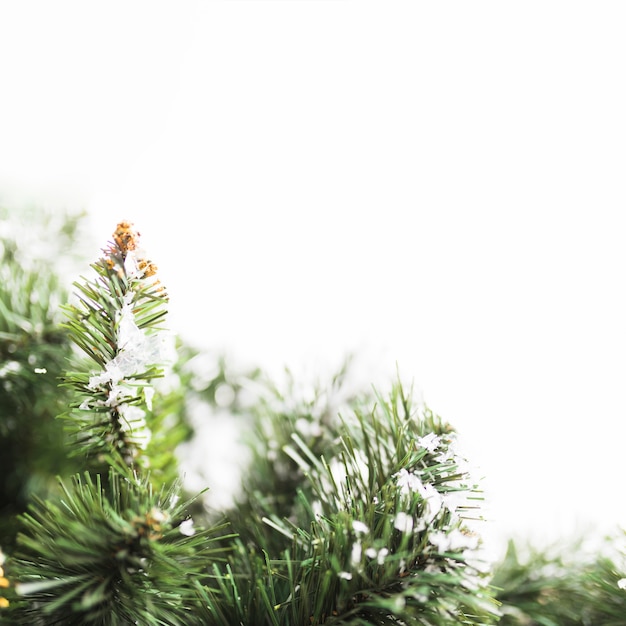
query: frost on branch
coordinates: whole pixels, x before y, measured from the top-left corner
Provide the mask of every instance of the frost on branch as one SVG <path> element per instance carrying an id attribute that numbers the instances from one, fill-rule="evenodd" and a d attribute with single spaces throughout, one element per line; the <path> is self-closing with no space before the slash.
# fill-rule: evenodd
<path id="1" fill-rule="evenodd" d="M 141 453 L 148 446 L 151 437 L 149 419 L 154 391 L 152 380 L 163 375 L 162 367 L 172 361 L 174 356 L 173 338 L 159 327 L 166 312 L 167 295 L 156 275 L 157 269 L 139 246 L 139 234 L 130 222 L 119 223 L 102 257 L 92 267 L 97 274 L 97 278 L 74 284 L 78 290 L 78 305 L 66 307 L 71 319 L 67 326 L 75 343 L 91 358 L 92 366 L 88 374 L 74 373 L 68 375 L 64 383 L 78 390 L 80 399 L 67 419 L 75 431 L 83 453 L 99 455 L 119 454 L 125 464 L 130 465 L 142 460 Z"/>

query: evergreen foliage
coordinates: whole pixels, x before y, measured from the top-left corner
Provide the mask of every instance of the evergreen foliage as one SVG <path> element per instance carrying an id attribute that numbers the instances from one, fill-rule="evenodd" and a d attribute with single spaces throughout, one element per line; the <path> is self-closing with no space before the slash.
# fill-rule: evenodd
<path id="1" fill-rule="evenodd" d="M 626 535 L 608 538 L 594 550 L 583 549 L 582 542 L 556 545 L 539 550 L 530 546 L 526 546 L 527 557 L 520 559 L 518 546 L 513 541 L 509 542 L 506 556 L 496 569 L 492 582 L 501 603 L 502 618 L 499 623 L 503 626 L 623 626 L 626 622 L 626 553 L 624 541 Z"/>
<path id="2" fill-rule="evenodd" d="M 10 564 L 17 594 L 24 600 L 12 602 L 8 615 L 15 624 L 188 624 L 194 622 L 193 601 L 196 585 L 208 563 L 220 558 L 223 547 L 213 547 L 218 526 L 197 533 L 189 519 L 184 519 L 186 508 L 178 506 L 178 480 L 166 489 L 157 490 L 147 469 L 151 435 L 152 380 L 162 375 L 162 365 L 168 356 L 160 325 L 165 314 L 166 294 L 155 275 L 156 269 L 138 247 L 138 234 L 129 223 L 121 222 L 101 259 L 92 266 L 97 277 L 77 283 L 78 303 L 66 306 L 68 335 L 89 359 L 90 370 L 66 373 L 62 384 L 73 391 L 75 399 L 64 417 L 70 433 L 73 454 L 87 460 L 90 470 L 62 483 L 59 497 L 36 501 L 22 518 L 17 547 Z M 164 476 L 166 467 L 155 468 Z"/>
<path id="3" fill-rule="evenodd" d="M 274 394 L 255 406 L 257 428 L 251 473 L 246 476 L 245 496 L 228 516 L 238 537 L 236 550 L 231 553 L 220 597 L 206 597 L 209 614 L 219 615 L 221 624 L 293 625 L 298 624 L 489 624 L 496 610 L 485 586 L 478 553 L 479 537 L 467 527 L 463 517 L 474 512 L 478 496 L 455 451 L 453 430 L 425 407 L 416 404 L 398 383 L 386 399 L 377 394 L 350 400 L 342 417 L 316 399 L 294 406 L 293 395 Z"/>
<path id="4" fill-rule="evenodd" d="M 498 624 L 510 626 L 615 626 L 625 623 L 626 568 L 616 549 L 585 561 L 572 546 L 572 557 L 534 550 L 524 563 L 513 544 L 494 572 L 481 558 L 480 490 L 459 450 L 454 429 L 422 403 L 399 380 L 386 392 L 348 388 L 348 364 L 328 384 L 304 389 L 289 371 L 284 383 L 265 380 L 259 371 L 235 372 L 220 358 L 209 373 L 199 366 L 206 355 L 182 343 L 163 329 L 168 297 L 131 224 L 121 221 L 89 276 L 77 280 L 73 297 L 62 286 L 59 266 L 23 257 L 18 240 L 3 232 L 0 292 L 0 505 L 0 624 L 85 625 L 354 626 L 432 626 Z M 241 471 L 242 485 L 231 507 L 217 510 L 203 492 L 189 496 L 179 472 L 177 453 L 181 444 L 192 445 L 194 409 L 204 403 L 230 414 L 243 433 L 250 460 Z M 59 247 L 73 250 L 81 216 L 67 216 L 54 227 L 38 216 Z M 63 256 L 59 250 L 42 258 Z"/>
<path id="5" fill-rule="evenodd" d="M 24 511 L 33 496 L 45 497 L 56 490 L 55 475 L 67 476 L 81 467 L 67 461 L 67 440 L 61 424 L 54 418 L 67 407 L 68 395 L 58 388 L 58 378 L 67 367 L 72 352 L 69 338 L 60 323 L 59 305 L 69 298 L 59 276 L 59 265 L 71 262 L 79 253 L 76 246 L 82 215 L 66 214 L 53 215 L 38 210 L 23 208 L 19 221 L 6 209 L 0 207 L 0 223 L 3 227 L 0 239 L 0 545 L 9 550 L 13 545 L 16 530 L 16 516 Z M 28 253 L 26 239 L 34 233 L 39 233 Z"/>
<path id="6" fill-rule="evenodd" d="M 76 475 L 69 485 L 62 484 L 62 498 L 58 501 L 38 502 L 24 518 L 17 564 L 17 575 L 20 581 L 19 592 L 29 600 L 16 623 L 58 625 L 108 624 L 185 625 L 198 622 L 193 612 L 196 580 L 202 580 L 206 563 L 219 559 L 222 549 L 214 546 L 216 532 L 223 530 L 217 527 L 196 533 L 186 512 L 189 503 L 179 504 L 178 487 L 156 493 L 147 479 L 120 473 L 112 469 L 105 488 L 98 475 Z"/>
<path id="7" fill-rule="evenodd" d="M 156 275 L 156 267 L 138 251 L 138 235 L 127 222 L 121 222 L 114 234 L 114 240 L 104 252 L 104 256 L 92 266 L 96 277 L 75 283 L 78 293 L 78 303 L 64 307 L 70 320 L 65 324 L 71 339 L 90 359 L 97 371 L 69 372 L 62 382 L 74 390 L 76 399 L 71 406 L 73 410 L 66 416 L 69 430 L 75 434 L 73 454 L 89 459 L 105 460 L 107 456 L 114 455 L 113 461 L 131 466 L 146 459 L 152 432 L 146 421 L 146 414 L 151 412 L 154 391 L 152 380 L 163 376 L 162 364 L 168 361 L 168 347 L 160 325 L 166 314 L 167 295 Z"/>

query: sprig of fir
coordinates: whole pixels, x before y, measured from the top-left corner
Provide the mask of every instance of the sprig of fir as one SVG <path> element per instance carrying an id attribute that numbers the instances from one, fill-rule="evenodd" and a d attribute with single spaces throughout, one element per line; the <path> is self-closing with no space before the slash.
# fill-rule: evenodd
<path id="1" fill-rule="evenodd" d="M 156 269 L 138 246 L 139 234 L 129 222 L 120 222 L 102 258 L 93 265 L 96 277 L 78 284 L 78 302 L 65 308 L 70 318 L 66 326 L 74 343 L 86 353 L 87 371 L 67 373 L 62 383 L 78 394 L 70 412 L 64 416 L 75 434 L 75 452 L 108 463 L 108 469 L 76 475 L 71 481 L 60 481 L 60 498 L 37 499 L 20 519 L 21 529 L 11 564 L 17 599 L 9 607 L 12 623 L 32 626 L 71 625 L 117 626 L 139 624 L 150 626 L 188 626 L 206 623 L 197 616 L 202 599 L 198 597 L 198 584 L 210 589 L 209 567 L 224 558 L 229 539 L 220 523 L 207 529 L 195 528 L 189 513 L 190 501 L 179 504 L 180 481 L 155 489 L 149 472 L 143 470 L 150 460 L 148 415 L 154 393 L 151 381 L 162 374 L 169 347 L 160 326 L 165 314 L 166 294 L 155 273 Z"/>
<path id="2" fill-rule="evenodd" d="M 231 521 L 240 538 L 219 581 L 221 596 L 205 593 L 205 604 L 225 622 L 271 626 L 321 625 L 364 626 L 423 624 L 434 626 L 490 624 L 496 621 L 497 605 L 488 586 L 487 565 L 480 557 L 480 538 L 468 520 L 478 517 L 477 502 L 482 498 L 459 451 L 454 430 L 398 384 L 389 395 L 351 402 L 342 416 L 308 410 L 308 405 L 283 412 L 282 402 L 266 404 L 256 423 L 262 432 L 252 465 L 264 476 L 252 481 L 239 508 L 246 516 L 232 515 Z M 297 485 L 289 493 L 284 488 L 286 475 Z"/>
<path id="3" fill-rule="evenodd" d="M 63 382 L 77 392 L 78 400 L 73 404 L 71 412 L 65 416 L 76 441 L 75 454 L 104 459 L 111 457 L 131 467 L 140 461 L 152 435 L 146 417 L 151 409 L 154 391 L 151 381 L 163 375 L 162 365 L 169 360 L 172 347 L 171 338 L 160 331 L 168 299 L 164 288 L 156 276 L 156 267 L 139 247 L 139 234 L 129 222 L 120 222 L 101 258 L 92 266 L 97 276 L 76 283 L 78 302 L 65 307 L 70 320 L 65 324 L 73 341 L 89 359 L 92 371 L 67 373 Z"/>
<path id="4" fill-rule="evenodd" d="M 223 560 L 224 527 L 219 525 L 206 529 L 196 529 L 187 512 L 191 502 L 180 500 L 178 485 L 156 492 L 145 478 L 123 476 L 111 468 L 105 485 L 100 475 L 76 475 L 69 484 L 61 483 L 62 494 L 59 501 L 35 501 L 28 514 L 23 516 L 23 533 L 19 535 L 19 547 L 14 563 L 18 577 L 17 592 L 23 599 L 14 616 L 15 624 L 79 626 L 90 625 L 105 626 L 139 624 L 147 626 L 187 626 L 204 623 L 198 619 L 197 581 L 206 579 L 207 564 Z"/>

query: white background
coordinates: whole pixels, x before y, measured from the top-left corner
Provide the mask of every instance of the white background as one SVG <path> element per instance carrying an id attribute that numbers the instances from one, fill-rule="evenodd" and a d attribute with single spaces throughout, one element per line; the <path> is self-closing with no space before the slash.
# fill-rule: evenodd
<path id="1" fill-rule="evenodd" d="M 625 248 L 626 84 L 626 10 L 621 2 L 371 2 L 366 0 L 169 2 L 25 2 L 0 1 L 0 199 L 85 207 L 92 214 L 94 241 L 103 246 L 120 218 L 134 220 L 171 293 L 171 327 L 209 350 L 228 350 L 238 362 L 324 374 L 350 350 L 361 355 L 362 377 L 376 381 L 392 378 L 397 364 L 404 379 L 413 380 L 428 404 L 460 430 L 470 460 L 480 468 L 490 505 L 487 538 L 495 546 L 513 534 L 551 540 L 589 527 L 597 534 L 626 524 L 624 473 L 626 350 Z"/>

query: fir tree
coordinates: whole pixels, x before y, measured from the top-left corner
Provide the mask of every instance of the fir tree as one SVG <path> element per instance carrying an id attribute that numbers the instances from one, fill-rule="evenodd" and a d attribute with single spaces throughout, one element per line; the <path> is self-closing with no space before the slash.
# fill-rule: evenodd
<path id="1" fill-rule="evenodd" d="M 615 551 L 591 560 L 552 554 L 536 552 L 523 564 L 513 544 L 494 574 L 480 556 L 480 491 L 460 453 L 455 431 L 398 381 L 386 392 L 347 388 L 347 366 L 327 384 L 305 392 L 291 374 L 282 385 L 264 379 L 259 371 L 233 372 L 221 358 L 210 376 L 193 369 L 203 355 L 167 333 L 164 326 L 168 296 L 131 223 L 121 222 L 88 277 L 76 282 L 73 300 L 59 283 L 58 268 L 24 261 L 15 240 L 3 237 L 0 331 L 2 505 L 0 567 L 0 622 L 10 624 L 290 626 L 333 624 L 338 626 L 491 624 L 496 622 L 513 626 L 616 626 L 624 623 L 626 571 Z M 189 496 L 180 477 L 176 452 L 182 442 L 193 445 L 190 413 L 201 402 L 227 409 L 245 434 L 249 462 L 242 468 L 242 487 L 229 509 L 216 509 L 204 492 Z M 77 221 L 68 220 L 63 246 L 76 234 Z"/>
<path id="2" fill-rule="evenodd" d="M 204 530 L 190 520 L 191 503 L 181 498 L 180 480 L 173 479 L 175 459 L 164 451 L 173 441 L 157 435 L 161 422 L 152 409 L 157 406 L 153 387 L 172 351 L 162 327 L 168 298 L 156 275 L 156 268 L 139 247 L 138 234 L 130 223 L 121 222 L 94 268 L 94 276 L 76 282 L 77 300 L 64 308 L 69 318 L 63 327 L 84 355 L 77 368 L 62 376 L 62 388 L 71 391 L 70 408 L 61 414 L 71 438 L 71 454 L 82 462 L 84 471 L 60 482 L 60 494 L 34 500 L 28 511 L 20 517 L 21 531 L 7 569 L 14 588 L 7 616 L 15 624 L 334 624 L 477 624 L 491 622 L 495 613 L 475 551 L 480 539 L 464 520 L 476 508 L 476 490 L 456 453 L 453 430 L 396 385 L 387 398 L 374 394 L 345 399 L 342 416 L 338 407 L 302 405 L 271 390 L 251 404 L 248 418 L 255 424 L 250 475 L 245 477 L 243 495 L 226 515 L 228 524 L 210 523 Z"/>
<path id="3" fill-rule="evenodd" d="M 206 579 L 207 564 L 223 558 L 223 548 L 216 543 L 224 528 L 195 529 L 188 515 L 189 504 L 180 498 L 180 481 L 157 487 L 148 469 L 152 427 L 153 380 L 162 375 L 162 364 L 168 359 L 168 347 L 161 328 L 168 296 L 155 275 L 156 269 L 138 247 L 138 234 L 129 223 L 121 222 L 101 259 L 92 266 L 96 276 L 76 284 L 79 302 L 65 307 L 70 319 L 65 325 L 71 339 L 87 355 L 90 370 L 66 373 L 62 384 L 73 391 L 75 399 L 63 416 L 71 434 L 73 454 L 85 460 L 90 470 L 62 482 L 59 498 L 38 499 L 21 518 L 21 531 L 11 563 L 11 576 L 18 596 L 8 609 L 11 622 L 18 624 L 186 624 L 201 623 L 195 614 L 197 584 Z"/>
<path id="4" fill-rule="evenodd" d="M 465 469 L 465 462 L 457 455 L 455 435 L 450 426 L 412 398 L 398 383 L 386 398 L 376 393 L 343 400 L 343 415 L 320 397 L 334 395 L 321 393 L 309 401 L 296 401 L 291 386 L 285 395 L 275 390 L 254 406 L 257 431 L 252 433 L 253 459 L 242 497 L 228 516 L 238 535 L 226 569 L 214 568 L 222 595 L 205 594 L 209 615 L 218 615 L 219 623 L 271 625 L 320 624 L 370 625 L 377 624 L 486 624 L 494 618 L 495 606 L 489 595 L 479 554 L 479 536 L 466 524 L 466 518 L 476 516 L 478 494 Z"/>

